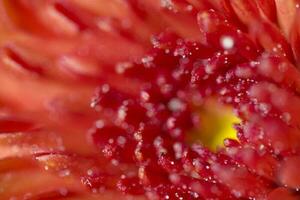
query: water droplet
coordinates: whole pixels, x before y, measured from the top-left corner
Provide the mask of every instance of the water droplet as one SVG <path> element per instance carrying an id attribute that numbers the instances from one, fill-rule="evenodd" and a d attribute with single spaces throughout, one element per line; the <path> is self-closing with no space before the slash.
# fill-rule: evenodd
<path id="1" fill-rule="evenodd" d="M 289 113 L 285 112 L 280 116 L 283 121 L 287 123 L 289 123 L 291 119 L 291 115 Z"/>
<path id="2" fill-rule="evenodd" d="M 102 31 L 109 32 L 113 31 L 113 28 L 110 20 L 108 19 L 102 19 L 98 21 L 97 24 L 98 28 L 102 30 Z"/>
<path id="3" fill-rule="evenodd" d="M 102 85 L 101 89 L 104 94 L 108 92 L 109 92 L 110 88 L 111 87 L 107 84 L 103 84 L 105 85 Z"/>
<path id="4" fill-rule="evenodd" d="M 149 93 L 148 93 L 144 91 L 141 92 L 141 97 L 143 101 L 148 101 L 150 97 Z"/>
<path id="5" fill-rule="evenodd" d="M 172 0 L 161 0 L 160 3 L 161 7 L 164 8 L 175 11 L 177 10 L 174 10 L 175 8 L 173 3 Z"/>
<path id="6" fill-rule="evenodd" d="M 142 63 L 146 66 L 144 67 L 149 67 L 153 66 L 153 65 L 152 61 L 155 59 L 151 56 L 147 56 L 145 57 L 144 57 L 141 59 Z"/>
<path id="7" fill-rule="evenodd" d="M 170 129 L 174 128 L 175 126 L 176 119 L 174 117 L 170 117 L 167 121 L 167 127 Z"/>
<path id="8" fill-rule="evenodd" d="M 66 188 L 61 188 L 60 187 L 59 192 L 62 196 L 66 196 L 68 193 L 68 189 Z"/>
<path id="9" fill-rule="evenodd" d="M 66 177 L 70 175 L 71 173 L 69 169 L 66 169 L 59 171 L 59 176 L 62 177 Z"/>
<path id="10" fill-rule="evenodd" d="M 168 104 L 168 108 L 172 111 L 175 112 L 184 110 L 186 105 L 179 99 L 178 98 L 174 98 L 170 100 Z"/>
<path id="11" fill-rule="evenodd" d="M 173 147 L 175 154 L 176 159 L 178 159 L 182 158 L 182 152 L 183 154 L 182 150 L 183 152 L 182 145 L 180 143 L 176 142 L 177 143 L 174 143 Z"/>
<path id="12" fill-rule="evenodd" d="M 134 66 L 133 65 L 133 64 L 129 62 L 123 62 L 116 64 L 115 69 L 115 70 L 118 74 L 122 74 L 123 73 L 128 69 Z"/>
<path id="13" fill-rule="evenodd" d="M 259 103 L 258 105 L 258 109 L 264 114 L 268 114 L 271 109 L 271 105 L 270 105 L 266 103 Z"/>
<path id="14" fill-rule="evenodd" d="M 118 145 L 123 146 L 124 146 L 126 142 L 126 138 L 122 136 L 119 136 L 117 139 L 117 141 Z"/>
<path id="15" fill-rule="evenodd" d="M 119 161 L 115 159 L 112 159 L 111 162 L 114 166 L 118 166 L 119 165 Z"/>
<path id="16" fill-rule="evenodd" d="M 93 171 L 92 169 L 88 169 L 87 171 L 87 175 L 92 176 L 94 172 Z"/>
<path id="17" fill-rule="evenodd" d="M 126 117 L 127 113 L 127 107 L 125 106 L 121 106 L 118 110 L 118 120 L 120 121 L 124 121 Z"/>
<path id="18" fill-rule="evenodd" d="M 180 183 L 180 176 L 177 174 L 170 174 L 169 177 L 170 181 L 174 184 L 176 184 Z"/>
<path id="19" fill-rule="evenodd" d="M 105 124 L 103 120 L 97 120 L 95 124 L 96 128 L 100 129 L 103 128 Z"/>
<path id="20" fill-rule="evenodd" d="M 220 39 L 222 40 L 220 41 L 223 48 L 226 49 L 230 49 L 234 47 L 234 41 L 232 37 L 228 36 L 224 36 Z"/>

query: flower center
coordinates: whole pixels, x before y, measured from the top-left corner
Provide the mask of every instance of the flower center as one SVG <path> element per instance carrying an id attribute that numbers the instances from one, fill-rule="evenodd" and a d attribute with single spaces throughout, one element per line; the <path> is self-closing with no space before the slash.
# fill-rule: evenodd
<path id="1" fill-rule="evenodd" d="M 205 102 L 202 106 L 198 108 L 199 112 L 200 124 L 199 128 L 193 130 L 188 136 L 188 143 L 200 143 L 214 151 L 219 148 L 223 146 L 224 139 L 237 139 L 236 131 L 232 125 L 239 123 L 240 119 L 233 114 L 232 108 L 228 106 L 222 105 L 215 100 L 211 99 Z"/>

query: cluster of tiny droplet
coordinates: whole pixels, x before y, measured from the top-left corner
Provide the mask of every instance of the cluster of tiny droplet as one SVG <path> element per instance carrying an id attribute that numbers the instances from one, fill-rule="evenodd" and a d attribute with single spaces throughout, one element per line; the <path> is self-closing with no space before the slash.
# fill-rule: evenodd
<path id="1" fill-rule="evenodd" d="M 147 55 L 137 62 L 119 63 L 116 67 L 116 74 L 138 82 L 139 88 L 133 91 L 121 91 L 107 84 L 100 86 L 92 102 L 92 106 L 106 116 L 97 122 L 91 133 L 94 142 L 103 154 L 116 165 L 134 165 L 135 172 L 122 175 L 117 185 L 118 189 L 126 193 L 137 194 L 145 194 L 151 199 L 265 199 L 273 193 L 280 195 L 284 193 L 292 196 L 292 192 L 296 194 L 300 185 L 300 177 L 295 176 L 296 165 L 300 163 L 299 152 L 299 101 L 298 92 L 300 74 L 294 65 L 290 50 L 281 40 L 275 41 L 276 45 L 270 52 L 263 44 L 258 44 L 235 24 L 212 9 L 198 13 L 198 22 L 201 32 L 206 37 L 206 45 L 193 41 L 187 41 L 171 33 L 163 33 L 153 38 L 152 43 L 153 47 Z M 204 99 L 215 96 L 222 104 L 231 105 L 235 114 L 243 121 L 236 128 L 238 140 L 225 139 L 223 148 L 213 152 L 198 144 L 187 145 L 186 135 L 199 124 L 196 111 L 192 109 Z M 273 30 L 264 30 L 263 34 L 276 34 Z"/>

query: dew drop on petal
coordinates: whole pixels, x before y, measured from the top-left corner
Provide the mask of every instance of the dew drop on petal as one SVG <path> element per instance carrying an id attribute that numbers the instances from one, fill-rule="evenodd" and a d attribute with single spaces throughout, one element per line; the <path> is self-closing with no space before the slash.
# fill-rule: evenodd
<path id="1" fill-rule="evenodd" d="M 234 41 L 232 37 L 228 36 L 224 36 L 222 37 L 221 37 L 220 41 L 221 45 L 223 48 L 228 50 L 233 48 L 234 46 Z"/>
<path id="2" fill-rule="evenodd" d="M 185 105 L 181 100 L 177 98 L 173 98 L 173 100 L 172 98 L 168 104 L 168 108 L 172 111 L 174 112 L 178 111 L 181 111 L 185 109 Z"/>

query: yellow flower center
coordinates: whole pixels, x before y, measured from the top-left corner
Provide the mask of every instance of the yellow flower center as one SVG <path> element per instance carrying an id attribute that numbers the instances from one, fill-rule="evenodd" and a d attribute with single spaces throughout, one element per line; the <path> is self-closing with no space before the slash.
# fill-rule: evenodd
<path id="1" fill-rule="evenodd" d="M 212 150 L 216 150 L 219 147 L 223 146 L 223 141 L 228 138 L 233 139 L 237 139 L 236 131 L 233 127 L 233 125 L 240 122 L 240 119 L 234 115 L 231 108 L 227 106 L 219 104 L 216 100 L 211 99 L 204 103 L 204 105 L 199 108 L 200 122 L 199 129 L 193 130 L 191 134 L 190 133 L 187 140 L 191 143 L 200 143 L 208 147 Z"/>

